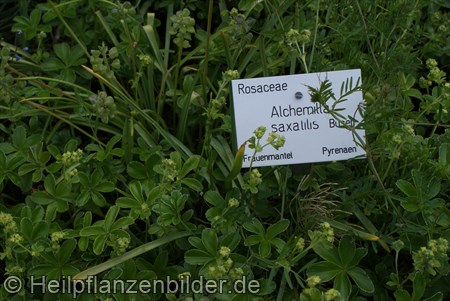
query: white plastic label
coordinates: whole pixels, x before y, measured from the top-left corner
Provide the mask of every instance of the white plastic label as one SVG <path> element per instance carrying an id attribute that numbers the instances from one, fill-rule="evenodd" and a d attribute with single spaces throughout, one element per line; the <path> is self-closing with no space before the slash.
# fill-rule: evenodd
<path id="1" fill-rule="evenodd" d="M 360 69 L 339 71 L 247 79 L 233 80 L 232 87 L 236 136 L 238 147 L 254 135 L 253 131 L 263 125 L 267 130 L 265 136 L 261 139 L 261 144 L 265 144 L 268 133 L 273 132 L 284 136 L 286 140 L 285 145 L 276 151 L 270 144 L 254 156 L 252 166 L 270 166 L 344 160 L 365 155 L 364 150 L 356 143 L 355 135 L 365 140 L 364 129 L 355 129 L 355 125 L 362 120 L 361 112 L 363 101 L 361 89 L 355 87 L 361 86 L 361 73 Z M 318 89 L 328 79 L 335 99 L 329 98 L 325 106 L 311 99 L 311 93 L 307 86 Z M 249 167 L 254 153 L 254 149 L 250 149 L 247 144 L 243 160 L 243 167 Z M 335 103 L 333 112 L 338 113 L 340 117 L 334 118 L 327 108 L 331 110 Z M 344 128 L 341 123 L 344 123 L 353 129 Z"/>

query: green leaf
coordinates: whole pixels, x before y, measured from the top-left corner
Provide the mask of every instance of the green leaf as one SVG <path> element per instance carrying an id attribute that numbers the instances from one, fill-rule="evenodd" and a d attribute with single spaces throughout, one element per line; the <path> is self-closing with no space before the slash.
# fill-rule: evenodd
<path id="1" fill-rule="evenodd" d="M 93 236 L 102 235 L 106 233 L 104 228 L 100 226 L 96 225 L 92 225 L 94 226 L 89 226 L 84 228 L 80 230 L 80 236 Z"/>
<path id="2" fill-rule="evenodd" d="M 218 249 L 218 241 L 216 233 L 211 229 L 207 228 L 202 231 L 201 239 L 206 251 L 214 257 Z"/>
<path id="3" fill-rule="evenodd" d="M 192 249 L 194 250 L 189 250 L 185 253 L 185 257 L 184 258 L 186 263 L 194 265 L 203 265 L 215 259 L 214 257 L 211 257 L 211 255 L 204 251 L 197 249 Z"/>
<path id="4" fill-rule="evenodd" d="M 276 247 L 277 251 L 281 253 L 281 251 L 285 248 L 286 244 L 286 242 L 279 238 L 275 238 L 271 240 L 270 239 L 270 243 Z"/>
<path id="5" fill-rule="evenodd" d="M 413 199 L 409 198 L 401 201 L 401 206 L 406 210 L 410 212 L 416 212 L 420 207 L 416 200 L 417 199 Z"/>
<path id="6" fill-rule="evenodd" d="M 336 248 L 332 247 L 327 247 L 327 246 L 323 244 L 318 244 L 314 249 L 314 250 L 321 258 L 338 266 L 342 265 L 340 257 Z"/>
<path id="7" fill-rule="evenodd" d="M 122 208 L 139 208 L 141 205 L 141 203 L 135 199 L 133 198 L 125 197 L 121 197 L 116 200 L 116 205 L 117 205 Z"/>
<path id="8" fill-rule="evenodd" d="M 258 244 L 263 241 L 263 238 L 261 236 L 257 235 L 251 235 L 246 238 L 246 243 L 249 247 L 250 246 Z"/>
<path id="9" fill-rule="evenodd" d="M 396 298 L 396 301 L 411 301 L 410 293 L 403 289 L 397 289 L 394 294 Z"/>
<path id="10" fill-rule="evenodd" d="M 36 240 L 40 238 L 44 238 L 47 237 L 49 230 L 49 226 L 47 222 L 42 220 L 40 221 L 34 225 L 32 233 L 33 240 Z"/>
<path id="11" fill-rule="evenodd" d="M 133 197 L 141 203 L 144 203 L 145 201 L 143 195 L 142 187 L 140 182 L 139 181 L 135 181 L 129 184 L 129 186 L 130 193 L 131 193 Z"/>
<path id="12" fill-rule="evenodd" d="M 115 186 L 113 182 L 109 181 L 105 181 L 100 183 L 94 188 L 100 192 L 112 192 L 114 190 Z"/>
<path id="13" fill-rule="evenodd" d="M 46 263 L 44 264 L 38 264 L 34 266 L 31 267 L 28 272 L 29 275 L 32 275 L 36 277 L 47 276 L 50 272 L 54 270 L 54 265 L 50 263 Z"/>
<path id="14" fill-rule="evenodd" d="M 250 232 L 263 236 L 264 236 L 265 232 L 265 230 L 263 226 L 259 220 L 257 218 L 253 218 L 251 222 L 248 222 L 243 225 L 244 229 L 245 229 Z"/>
<path id="15" fill-rule="evenodd" d="M 346 235 L 340 239 L 338 250 L 339 255 L 340 259 L 341 262 L 344 267 L 349 267 L 349 265 L 352 261 L 354 257 L 356 252 L 356 248 L 352 239 L 350 236 Z"/>
<path id="16" fill-rule="evenodd" d="M 107 239 L 107 235 L 105 234 L 101 235 L 100 235 L 95 238 L 93 246 L 93 250 L 96 255 L 101 255 L 103 251 Z"/>
<path id="17" fill-rule="evenodd" d="M 58 59 L 54 57 L 51 57 L 49 58 L 41 64 L 42 69 L 45 71 L 50 72 L 55 71 L 59 71 L 65 68 L 65 65 Z"/>
<path id="18" fill-rule="evenodd" d="M 259 247 L 259 253 L 261 257 L 266 258 L 270 256 L 271 252 L 271 244 L 269 242 L 265 241 L 261 241 Z"/>
<path id="19" fill-rule="evenodd" d="M 414 186 L 414 185 L 407 181 L 401 179 L 396 182 L 396 186 L 405 194 L 409 197 L 413 197 L 417 196 L 417 192 L 415 187 Z"/>
<path id="20" fill-rule="evenodd" d="M 198 167 L 201 157 L 197 155 L 193 155 L 195 156 L 191 156 L 184 164 L 178 175 L 180 178 L 184 178 L 187 174 L 193 170 Z"/>
<path id="21" fill-rule="evenodd" d="M 226 202 L 225 201 L 220 194 L 216 191 L 207 191 L 203 196 L 205 200 L 206 201 L 212 205 L 218 207 L 224 207 L 226 206 Z"/>
<path id="22" fill-rule="evenodd" d="M 22 126 L 18 126 L 14 131 L 11 137 L 12 138 L 12 142 L 15 147 L 19 149 L 26 147 L 27 142 L 26 138 L 26 129 Z"/>
<path id="23" fill-rule="evenodd" d="M 20 230 L 24 236 L 25 239 L 31 242 L 33 239 L 32 233 L 33 231 L 33 225 L 31 219 L 27 218 L 23 218 L 20 222 Z"/>
<path id="24" fill-rule="evenodd" d="M 120 229 L 121 229 L 130 225 L 134 223 L 134 219 L 128 216 L 120 218 L 115 222 L 114 223 L 111 229 L 111 230 Z"/>
<path id="25" fill-rule="evenodd" d="M 197 249 L 204 250 L 204 246 L 202 242 L 201 238 L 193 236 L 192 236 L 188 238 L 189 243 L 195 248 Z"/>
<path id="26" fill-rule="evenodd" d="M 337 265 L 333 263 L 325 261 L 321 261 L 323 262 L 318 262 L 311 265 L 308 270 L 308 276 L 310 276 L 314 275 L 319 276 L 322 282 L 326 282 L 331 280 L 336 277 L 336 275 L 342 271 L 342 269 Z"/>
<path id="27" fill-rule="evenodd" d="M 117 266 L 144 253 L 162 246 L 174 240 L 182 238 L 191 235 L 191 233 L 184 231 L 182 232 L 176 232 L 168 233 L 163 237 L 144 244 L 137 247 L 119 256 L 110 259 L 105 262 L 99 264 L 81 272 L 72 277 L 72 280 L 85 280 L 90 276 L 94 276 L 105 271 L 109 269 Z"/>
<path id="28" fill-rule="evenodd" d="M 203 186 L 202 186 L 201 182 L 194 178 L 183 178 L 181 181 L 181 183 L 185 185 L 195 191 L 200 192 L 203 190 Z"/>
<path id="29" fill-rule="evenodd" d="M 347 271 L 349 275 L 360 289 L 365 292 L 368 293 L 373 293 L 374 291 L 374 285 L 372 281 L 364 270 L 358 267 L 355 267 L 350 270 Z"/>
<path id="30" fill-rule="evenodd" d="M 140 162 L 134 161 L 133 161 L 129 163 L 127 167 L 127 173 L 133 178 L 137 179 L 142 180 L 147 178 L 147 174 L 145 165 Z"/>
<path id="31" fill-rule="evenodd" d="M 344 271 L 340 271 L 336 276 L 334 282 L 334 288 L 340 292 L 341 296 L 344 300 L 348 300 L 352 290 L 352 286 L 346 272 Z"/>
<path id="32" fill-rule="evenodd" d="M 59 264 L 59 266 L 63 266 L 66 262 L 68 262 L 70 258 L 73 254 L 72 254 L 76 247 L 76 240 L 74 239 L 69 239 L 65 241 L 64 241 L 59 250 L 58 251 L 57 260 Z"/>
<path id="33" fill-rule="evenodd" d="M 368 252 L 366 248 L 357 248 L 352 259 L 350 263 L 349 261 L 348 267 L 353 267 L 357 265 L 361 260 L 363 258 L 367 255 L 367 251 Z"/>
<path id="34" fill-rule="evenodd" d="M 282 219 L 276 223 L 269 226 L 266 233 L 267 234 L 267 238 L 270 240 L 274 238 L 286 230 L 289 226 L 289 220 L 285 219 Z"/>
<path id="35" fill-rule="evenodd" d="M 227 246 L 232 252 L 238 246 L 241 240 L 241 236 L 236 232 L 235 232 L 227 234 L 222 240 L 221 243 L 222 246 Z"/>
<path id="36" fill-rule="evenodd" d="M 36 191 L 38 192 L 33 193 L 31 197 L 32 201 L 38 204 L 43 205 L 48 205 L 54 202 L 55 201 L 54 197 L 45 192 L 41 191 Z"/>
<path id="37" fill-rule="evenodd" d="M 120 207 L 115 205 L 111 207 L 110 208 L 105 217 L 105 228 L 109 230 L 111 228 L 115 221 L 119 212 L 120 208 Z"/>
<path id="38" fill-rule="evenodd" d="M 416 272 L 414 277 L 413 284 L 412 301 L 420 301 L 425 292 L 427 282 L 422 273 L 420 272 Z"/>
<path id="39" fill-rule="evenodd" d="M 31 26 L 36 27 L 39 25 L 41 18 L 41 11 L 38 9 L 34 9 L 30 14 L 30 20 Z"/>

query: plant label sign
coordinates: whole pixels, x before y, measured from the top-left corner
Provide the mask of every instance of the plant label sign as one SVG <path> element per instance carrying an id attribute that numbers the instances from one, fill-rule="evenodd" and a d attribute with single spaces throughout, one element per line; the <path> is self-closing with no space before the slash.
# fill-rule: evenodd
<path id="1" fill-rule="evenodd" d="M 362 119 L 361 113 L 363 106 L 362 93 L 360 89 L 361 81 L 361 73 L 360 69 L 270 77 L 232 80 L 232 88 L 236 141 L 238 147 L 254 135 L 254 130 L 263 125 L 267 130 L 265 136 L 261 139 L 260 144 L 265 145 L 268 133 L 273 132 L 285 137 L 285 145 L 277 150 L 270 146 L 264 147 L 263 151 L 255 154 L 253 149 L 246 147 L 242 167 L 249 167 L 252 160 L 252 166 L 270 166 L 344 160 L 365 155 L 365 151 L 355 141 L 365 142 L 364 130 L 356 126 Z M 322 91 L 314 93 L 310 88 Z"/>

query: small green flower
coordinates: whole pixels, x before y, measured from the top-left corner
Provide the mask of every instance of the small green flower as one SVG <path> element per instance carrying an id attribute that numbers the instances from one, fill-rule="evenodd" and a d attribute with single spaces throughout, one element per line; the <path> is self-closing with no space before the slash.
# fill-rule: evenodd
<path id="1" fill-rule="evenodd" d="M 261 178 L 262 176 L 258 169 L 257 170 L 256 168 L 251 171 L 249 180 L 249 184 L 253 186 L 256 186 L 262 183 L 262 179 Z"/>
<path id="2" fill-rule="evenodd" d="M 130 239 L 126 237 L 121 237 L 115 240 L 114 248 L 117 254 L 121 254 L 125 252 L 128 247 L 130 243 Z"/>
<path id="3" fill-rule="evenodd" d="M 13 219 L 13 217 L 12 215 L 8 213 L 0 212 L 0 224 L 6 225 L 7 224 L 15 223 Z"/>
<path id="4" fill-rule="evenodd" d="M 325 292 L 324 297 L 325 301 L 331 301 L 335 300 L 340 297 L 340 292 L 335 289 L 330 289 Z"/>
<path id="5" fill-rule="evenodd" d="M 221 246 L 219 250 L 219 254 L 223 257 L 227 257 L 231 254 L 231 250 L 227 247 L 225 246 Z"/>
<path id="6" fill-rule="evenodd" d="M 267 143 L 269 144 L 277 150 L 285 145 L 285 137 L 273 132 L 270 132 L 267 139 Z"/>
<path id="7" fill-rule="evenodd" d="M 65 165 L 71 165 L 77 163 L 81 160 L 83 153 L 84 152 L 80 149 L 75 150 L 77 151 L 68 151 L 62 154 L 58 159 L 59 161 Z"/>
<path id="8" fill-rule="evenodd" d="M 334 231 L 330 224 L 328 222 L 325 222 L 321 223 L 321 232 L 323 237 L 329 242 L 333 242 L 334 240 Z"/>
<path id="9" fill-rule="evenodd" d="M 19 234 L 18 233 L 14 233 L 8 240 L 10 242 L 14 244 L 19 244 L 23 241 L 23 237 Z"/>
<path id="10" fill-rule="evenodd" d="M 56 245 L 60 241 L 65 238 L 66 234 L 67 233 L 60 231 L 56 231 L 58 232 L 54 232 L 50 235 L 51 237 L 51 239 L 52 243 L 56 243 Z"/>
<path id="11" fill-rule="evenodd" d="M 240 76 L 238 71 L 236 70 L 228 70 L 223 73 L 223 80 L 226 81 L 232 81 L 230 80 L 238 79 Z"/>
<path id="12" fill-rule="evenodd" d="M 232 198 L 228 200 L 228 206 L 231 207 L 238 207 L 239 205 L 239 201 L 237 199 L 233 198 Z"/>
<path id="13" fill-rule="evenodd" d="M 295 246 L 298 251 L 300 252 L 304 250 L 305 244 L 305 240 L 302 238 L 298 238 L 298 239 Z"/>
<path id="14" fill-rule="evenodd" d="M 255 135 L 257 139 L 261 139 L 264 135 L 266 131 L 266 127 L 263 126 L 259 126 L 254 132 Z"/>
<path id="15" fill-rule="evenodd" d="M 153 60 L 150 55 L 146 54 L 139 54 L 138 56 L 139 60 L 143 66 L 145 66 L 149 65 L 153 63 Z"/>
<path id="16" fill-rule="evenodd" d="M 114 117 L 116 113 L 116 106 L 112 97 L 107 95 L 105 91 L 99 91 L 96 96 L 95 93 L 88 98 L 91 102 L 97 115 L 101 119 L 103 123 L 108 123 L 109 119 Z"/>
<path id="17" fill-rule="evenodd" d="M 162 165 L 164 169 L 164 176 L 167 181 L 171 182 L 175 180 L 178 175 L 178 173 L 175 161 L 174 161 L 171 159 L 163 159 L 162 161 Z"/>
<path id="18" fill-rule="evenodd" d="M 306 281 L 308 286 L 309 287 L 311 288 L 316 286 L 316 285 L 320 283 L 321 280 L 319 276 L 317 276 L 313 275 L 313 276 L 308 277 Z"/>
<path id="19" fill-rule="evenodd" d="M 448 261 L 448 257 L 447 253 L 448 249 L 448 241 L 442 237 L 437 240 L 429 240 L 427 247 L 422 246 L 418 251 L 413 252 L 413 263 L 415 270 L 420 271 L 424 271 L 428 273 L 433 276 L 437 275 L 437 270 L 444 266 L 444 264 Z"/>
<path id="20" fill-rule="evenodd" d="M 310 40 L 311 33 L 309 30 L 305 29 L 300 32 L 298 30 L 294 29 L 290 29 L 286 34 L 286 38 L 285 40 L 287 45 L 290 46 L 294 46 L 298 44 L 305 44 L 309 42 Z"/>

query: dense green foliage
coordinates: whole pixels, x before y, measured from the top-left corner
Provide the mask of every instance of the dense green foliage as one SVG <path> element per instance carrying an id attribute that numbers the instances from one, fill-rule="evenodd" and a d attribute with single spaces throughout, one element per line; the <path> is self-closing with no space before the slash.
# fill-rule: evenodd
<path id="1" fill-rule="evenodd" d="M 258 293 L 188 294 L 81 294 L 79 300 L 354 300 L 440 301 L 450 299 L 448 248 L 450 230 L 450 124 L 450 4 L 444 0 L 329 0 L 154 1 L 76 0 L 30 1 L 3 1 L 0 7 L 0 269 L 4 277 L 17 276 L 25 280 L 24 289 L 10 295 L 2 284 L 0 300 L 57 300 L 54 294 L 32 291 L 27 283 L 31 277 L 47 276 L 55 280 L 69 275 L 81 280 L 93 274 L 102 279 L 177 279 L 187 275 L 195 279 L 258 280 L 261 287 Z M 242 150 L 233 149 L 230 84 L 232 79 L 350 69 L 361 68 L 365 109 L 363 125 L 366 132 L 366 159 L 293 166 L 241 169 Z M 246 147 L 282 147 L 284 139 L 258 128 Z M 322 102 L 330 98 L 326 91 L 310 89 L 313 97 Z M 60 300 L 72 300 L 71 294 L 59 294 Z"/>

